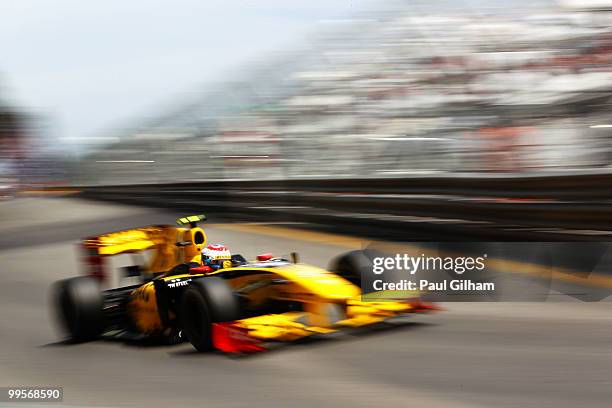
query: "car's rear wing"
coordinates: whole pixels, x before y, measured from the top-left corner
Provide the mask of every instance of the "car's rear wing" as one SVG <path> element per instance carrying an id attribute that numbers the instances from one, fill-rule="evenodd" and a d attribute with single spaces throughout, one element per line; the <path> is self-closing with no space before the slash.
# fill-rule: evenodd
<path id="1" fill-rule="evenodd" d="M 164 226 L 152 226 L 109 233 L 98 236 L 85 238 L 82 242 L 83 246 L 90 252 L 95 251 L 95 254 L 101 256 L 118 255 L 116 254 L 135 252 L 146 250 L 164 242 L 164 238 L 168 227 Z"/>
<path id="2" fill-rule="evenodd" d="M 84 273 L 98 278 L 102 281 L 108 281 L 108 275 L 106 258 L 114 255 L 136 253 L 152 250 L 146 265 L 139 265 L 140 273 L 153 274 L 170 271 L 174 267 L 179 264 L 191 261 L 194 257 L 199 255 L 202 249 L 206 244 L 206 234 L 202 228 L 197 227 L 197 223 L 206 219 L 205 215 L 195 215 L 177 219 L 178 227 L 170 225 L 155 225 L 108 233 L 97 236 L 91 236 L 82 240 L 81 246 L 84 250 Z"/>
<path id="3" fill-rule="evenodd" d="M 84 273 L 86 275 L 94 276 L 102 282 L 108 283 L 108 275 L 106 258 L 116 255 L 130 253 L 137 253 L 158 247 L 164 243 L 164 237 L 167 236 L 170 226 L 149 226 L 140 228 L 108 233 L 97 236 L 92 236 L 82 239 L 81 246 L 84 251 L 83 261 Z"/>

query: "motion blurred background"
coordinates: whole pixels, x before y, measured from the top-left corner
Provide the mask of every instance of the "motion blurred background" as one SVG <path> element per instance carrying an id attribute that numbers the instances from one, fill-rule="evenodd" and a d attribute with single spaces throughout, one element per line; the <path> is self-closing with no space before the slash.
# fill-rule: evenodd
<path id="1" fill-rule="evenodd" d="M 51 10 L 39 3 L 4 5 L 6 23 L 0 31 L 8 46 L 0 91 L 2 196 L 10 199 L 16 191 L 72 187 L 89 197 L 222 212 L 242 218 L 298 220 L 333 226 L 348 222 L 371 230 L 382 223 L 413 227 L 481 239 L 601 239 L 609 236 L 611 221 L 612 119 L 608 111 L 612 94 L 612 1 L 452 1 L 316 2 L 293 7 L 277 1 L 196 4 L 187 0 L 178 4 L 148 3 L 126 5 L 110 2 L 90 8 L 68 0 Z"/>
<path id="2" fill-rule="evenodd" d="M 107 185 L 229 179 L 373 178 L 462 173 L 520 173 L 608 171 L 612 162 L 612 120 L 608 112 L 612 74 L 611 2 L 589 1 L 450 2 L 392 1 L 371 3 L 321 2 L 293 7 L 270 1 L 257 4 L 246 1 L 189 8 L 195 4 L 119 6 L 113 2 L 88 11 L 69 2 L 50 16 L 40 7 L 27 19 L 25 6 L 5 5 L 5 19 L 21 18 L 23 26 L 11 21 L 1 32 L 10 41 L 2 75 L 2 169 L 25 186 L 43 182 L 76 185 Z M 83 27 L 97 12 L 105 30 Z M 38 55 L 28 53 L 27 45 L 35 45 Z M 141 86 L 155 90 L 142 93 Z"/>
<path id="3" fill-rule="evenodd" d="M 240 81 L 233 78 L 178 101 L 169 109 L 113 134 L 117 142 L 90 151 L 79 165 L 79 183 L 108 184 L 223 179 L 374 177 L 393 177 L 422 174 L 485 172 L 529 173 L 609 168 L 612 160 L 610 138 L 612 131 L 608 110 L 612 77 L 610 66 L 610 13 L 577 10 L 569 4 L 521 2 L 506 5 L 487 2 L 483 7 L 461 2 L 407 3 L 359 15 L 352 20 L 331 25 L 286 52 L 268 55 L 244 70 Z"/>

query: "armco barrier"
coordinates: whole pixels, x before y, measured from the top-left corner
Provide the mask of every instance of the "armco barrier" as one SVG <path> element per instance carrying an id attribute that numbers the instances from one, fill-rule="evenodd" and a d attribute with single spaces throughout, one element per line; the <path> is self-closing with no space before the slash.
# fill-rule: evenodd
<path id="1" fill-rule="evenodd" d="M 112 186 L 81 186 L 82 195 L 87 198 L 128 202 L 143 205 L 221 212 L 231 217 L 267 220 L 297 220 L 325 224 L 347 223 L 365 228 L 380 228 L 380 224 L 428 228 L 461 235 L 470 232 L 477 237 L 520 239 L 557 239 L 550 233 L 550 229 L 581 230 L 580 238 L 606 237 L 606 232 L 612 231 L 612 174 L 583 174 L 582 175 L 512 176 L 499 175 L 373 179 L 277 180 L 253 181 L 224 181 Z M 565 232 L 564 238 L 573 237 L 571 232 Z M 594 231 L 585 235 L 584 230 Z"/>

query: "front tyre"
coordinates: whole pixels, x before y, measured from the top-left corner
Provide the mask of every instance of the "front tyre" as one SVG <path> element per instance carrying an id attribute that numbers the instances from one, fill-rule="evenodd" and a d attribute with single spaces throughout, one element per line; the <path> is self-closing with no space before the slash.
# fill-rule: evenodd
<path id="1" fill-rule="evenodd" d="M 363 275 L 371 274 L 373 269 L 373 263 L 372 259 L 381 255 L 377 251 L 369 249 L 363 250 L 355 250 L 342 254 L 331 261 L 328 270 L 333 272 L 354 284 L 361 287 L 361 279 Z"/>
<path id="2" fill-rule="evenodd" d="M 240 310 L 238 297 L 230 286 L 222 278 L 211 276 L 192 281 L 185 291 L 182 296 L 180 311 L 183 333 L 194 347 L 201 352 L 208 351 L 213 348 L 212 335 L 212 323 L 232 321 L 240 319 Z"/>
<path id="3" fill-rule="evenodd" d="M 104 328 L 103 299 L 98 280 L 88 276 L 82 276 L 67 279 L 60 281 L 55 284 L 54 296 L 55 306 L 60 324 L 62 328 L 67 335 L 69 340 L 75 342 L 82 342 L 92 340 L 101 334 Z"/>

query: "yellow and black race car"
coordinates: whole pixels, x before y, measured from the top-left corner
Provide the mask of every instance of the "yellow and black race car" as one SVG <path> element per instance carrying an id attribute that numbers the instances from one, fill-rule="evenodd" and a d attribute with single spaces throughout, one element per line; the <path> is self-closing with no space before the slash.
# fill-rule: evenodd
<path id="1" fill-rule="evenodd" d="M 249 263 L 241 255 L 223 256 L 217 268 L 209 267 L 202 254 L 206 251 L 206 234 L 196 223 L 205 220 L 205 216 L 191 216 L 177 220 L 178 226 L 151 226 L 83 239 L 87 269 L 85 275 L 60 281 L 55 284 L 54 297 L 61 324 L 71 341 L 86 341 L 101 337 L 164 339 L 172 343 L 188 340 L 199 352 L 215 348 L 232 354 L 263 350 L 267 343 L 291 341 L 316 334 L 332 333 L 344 328 L 368 326 L 404 314 L 427 311 L 435 308 L 420 301 L 418 294 L 408 300 L 396 301 L 368 301 L 362 298 L 358 284 L 364 257 L 357 250 L 338 257 L 329 271 L 297 262 L 297 256 L 291 261 L 264 255 Z M 109 278 L 107 259 L 117 254 L 148 255 L 146 266 L 128 266 L 123 269 L 133 284 L 117 288 L 104 290 Z"/>

